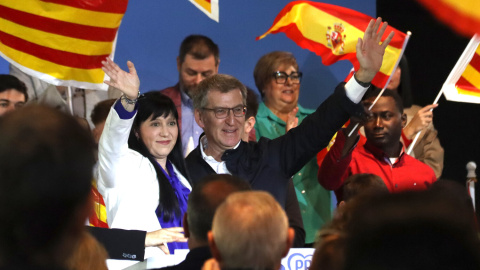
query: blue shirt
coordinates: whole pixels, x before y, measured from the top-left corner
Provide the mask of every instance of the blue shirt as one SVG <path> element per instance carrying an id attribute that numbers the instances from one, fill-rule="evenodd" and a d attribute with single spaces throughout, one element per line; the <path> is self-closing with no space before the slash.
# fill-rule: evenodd
<path id="1" fill-rule="evenodd" d="M 198 145 L 199 136 L 203 133 L 203 128 L 199 127 L 195 120 L 194 113 L 193 102 L 191 98 L 187 94 L 180 90 L 181 95 L 182 125 L 181 129 L 182 145 L 184 153 L 184 156 L 188 156 L 189 152 L 196 148 Z M 189 145 L 189 140 L 190 142 L 190 148 Z"/>

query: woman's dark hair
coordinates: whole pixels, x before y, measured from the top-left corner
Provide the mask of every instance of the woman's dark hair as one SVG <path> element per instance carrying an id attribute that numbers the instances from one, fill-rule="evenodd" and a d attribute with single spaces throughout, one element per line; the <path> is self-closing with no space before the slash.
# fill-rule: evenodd
<path id="1" fill-rule="evenodd" d="M 172 114 L 174 118 L 178 121 L 178 113 L 175 105 L 170 98 L 158 92 L 153 91 L 144 94 L 139 99 L 137 103 L 138 107 L 138 111 L 133 123 L 128 142 L 130 148 L 138 152 L 149 159 L 152 165 L 154 166 L 159 184 L 159 208 L 156 210 L 163 214 L 163 220 L 166 221 L 172 220 L 174 216 L 180 217 L 181 213 L 175 192 L 168 179 L 164 174 L 159 164 L 144 144 L 142 139 L 137 137 L 135 133 L 139 131 L 142 123 L 149 119 L 154 119 L 161 116 L 166 117 Z M 174 147 L 167 157 L 167 158 L 187 180 L 189 180 L 183 156 L 182 143 L 179 126 L 177 124 L 178 132 L 178 136 Z"/>

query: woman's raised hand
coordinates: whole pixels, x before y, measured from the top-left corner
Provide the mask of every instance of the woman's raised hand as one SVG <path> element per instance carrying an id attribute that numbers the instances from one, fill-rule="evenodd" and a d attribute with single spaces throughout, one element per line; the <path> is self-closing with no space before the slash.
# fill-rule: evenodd
<path id="1" fill-rule="evenodd" d="M 127 61 L 127 64 L 129 71 L 128 73 L 122 69 L 109 58 L 107 57 L 105 61 L 101 61 L 103 65 L 102 70 L 110 77 L 110 81 L 105 81 L 106 84 L 113 87 L 118 89 L 126 95 L 129 99 L 133 100 L 137 98 L 139 91 L 140 81 L 133 63 L 131 61 Z"/>

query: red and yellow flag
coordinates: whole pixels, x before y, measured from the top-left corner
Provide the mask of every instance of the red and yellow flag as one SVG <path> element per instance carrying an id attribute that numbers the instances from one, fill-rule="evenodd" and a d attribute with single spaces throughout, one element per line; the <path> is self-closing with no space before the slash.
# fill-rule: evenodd
<path id="1" fill-rule="evenodd" d="M 468 37 L 473 36 L 475 33 L 480 34 L 480 0 L 417 0 L 422 4 L 436 16 L 441 21 L 448 25 L 457 32 Z"/>
<path id="2" fill-rule="evenodd" d="M 97 189 L 95 181 L 92 181 L 91 193 L 93 200 L 93 208 L 91 213 L 89 217 L 89 225 L 95 227 L 109 228 L 108 227 L 107 220 L 107 216 L 105 203 L 102 196 Z"/>
<path id="3" fill-rule="evenodd" d="M 103 83 L 105 75 L 101 68 L 101 61 L 112 54 L 118 29 L 128 4 L 128 0 L 23 0 L 19 1 L 5 0 L 0 0 L 0 55 L 9 62 L 28 74 L 34 76 L 54 85 L 72 86 L 91 89 L 105 89 L 108 87 Z"/>
<path id="4" fill-rule="evenodd" d="M 349 60 L 354 66 L 355 70 L 358 70 L 359 64 L 356 58 L 356 45 L 358 38 L 364 36 L 364 31 L 367 27 L 372 17 L 350 9 L 334 5 L 309 1 L 293 1 L 286 6 L 276 17 L 271 28 L 264 34 L 256 39 L 258 40 L 271 33 L 283 32 L 298 45 L 313 52 L 322 57 L 322 63 L 326 65 L 332 64 L 340 60 Z M 396 33 L 386 50 L 380 71 L 371 83 L 381 88 L 385 85 L 397 62 L 401 54 L 407 35 L 391 27 L 389 25 L 382 39 L 385 39 L 392 30 Z"/>
<path id="5" fill-rule="evenodd" d="M 442 88 L 442 90 L 447 100 L 454 101 L 474 103 L 480 103 L 480 36 L 474 36 L 469 43 L 467 47 L 447 79 Z"/>
<path id="6" fill-rule="evenodd" d="M 199 9 L 214 21 L 219 22 L 219 5 L 218 0 L 188 0 L 192 3 Z"/>

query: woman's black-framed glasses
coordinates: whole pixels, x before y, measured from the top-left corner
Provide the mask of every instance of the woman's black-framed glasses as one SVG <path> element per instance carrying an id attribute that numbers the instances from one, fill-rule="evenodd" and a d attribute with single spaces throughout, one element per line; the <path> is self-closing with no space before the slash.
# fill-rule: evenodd
<path id="1" fill-rule="evenodd" d="M 287 81 L 289 77 L 290 79 L 292 84 L 300 84 L 301 79 L 302 77 L 302 73 L 300 72 L 293 72 L 289 75 L 288 76 L 285 72 L 279 71 L 277 71 L 273 73 L 273 75 L 275 79 L 277 84 L 285 84 Z"/>
<path id="2" fill-rule="evenodd" d="M 232 110 L 234 116 L 237 117 L 244 117 L 246 112 L 246 106 L 238 105 L 240 106 L 238 106 L 231 108 L 225 108 L 221 107 L 213 108 L 203 108 L 203 110 L 213 111 L 216 118 L 219 119 L 224 119 L 228 117 L 231 109 L 231 112 Z"/>

